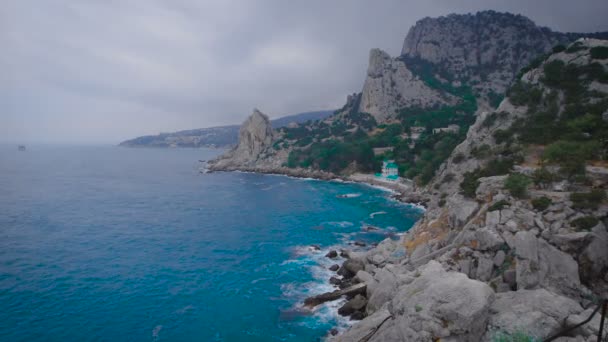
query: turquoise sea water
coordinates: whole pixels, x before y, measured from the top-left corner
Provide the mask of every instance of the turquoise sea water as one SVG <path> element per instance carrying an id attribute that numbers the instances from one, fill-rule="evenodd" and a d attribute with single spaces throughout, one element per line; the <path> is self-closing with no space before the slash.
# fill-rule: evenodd
<path id="1" fill-rule="evenodd" d="M 107 146 L 28 146 L 27 152 L 18 152 L 15 146 L 0 146 L 0 341 L 314 341 L 323 337 L 332 326 L 347 324 L 335 314 L 336 303 L 325 305 L 310 313 L 297 309 L 305 296 L 333 289 L 326 283 L 331 273 L 325 268 L 334 263 L 323 256 L 329 249 L 357 240 L 377 242 L 392 234 L 407 230 L 420 215 L 420 210 L 389 200 L 387 192 L 360 185 L 297 179 L 279 176 L 233 173 L 198 174 L 198 159 L 208 159 L 220 151 L 188 149 L 172 150 L 130 149 Z M 368 233 L 361 230 L 366 223 L 382 228 L 380 232 Z M 309 247 L 318 243 L 320 252 Z M 350 194 L 346 199 L 336 196 Z"/>

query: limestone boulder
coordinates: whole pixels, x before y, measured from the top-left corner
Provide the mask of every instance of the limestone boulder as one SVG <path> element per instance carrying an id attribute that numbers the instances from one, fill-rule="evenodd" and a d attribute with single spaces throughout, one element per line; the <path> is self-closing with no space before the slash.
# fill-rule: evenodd
<path id="1" fill-rule="evenodd" d="M 496 295 L 496 299 L 491 306 L 487 331 L 484 341 L 492 341 L 492 337 L 498 332 L 510 334 L 521 332 L 540 339 L 545 338 L 558 331 L 569 316 L 581 313 L 583 309 L 578 303 L 571 299 L 551 292 L 545 289 L 538 289 L 534 290 L 522 290 L 500 293 Z"/>

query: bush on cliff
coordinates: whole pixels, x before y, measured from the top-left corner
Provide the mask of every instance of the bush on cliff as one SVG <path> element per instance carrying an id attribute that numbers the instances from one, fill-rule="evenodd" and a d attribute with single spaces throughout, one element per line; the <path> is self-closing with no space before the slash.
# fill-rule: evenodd
<path id="1" fill-rule="evenodd" d="M 506 178 L 504 186 L 509 191 L 512 196 L 519 198 L 525 198 L 527 195 L 527 187 L 531 184 L 531 180 L 526 176 L 522 174 L 516 173 L 512 173 Z"/>

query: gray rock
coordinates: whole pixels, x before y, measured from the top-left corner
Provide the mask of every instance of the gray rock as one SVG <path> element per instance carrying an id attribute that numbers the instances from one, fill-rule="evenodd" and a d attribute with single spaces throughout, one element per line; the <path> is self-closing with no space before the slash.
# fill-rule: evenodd
<path id="1" fill-rule="evenodd" d="M 379 325 L 387 319 L 390 319 L 391 313 L 385 308 L 381 309 L 383 310 L 378 310 L 373 314 L 367 317 L 363 320 L 352 326 L 344 333 L 335 337 L 334 341 L 342 341 L 344 342 L 357 341 L 361 340 L 362 337 L 367 335 Z"/>
<path id="2" fill-rule="evenodd" d="M 562 221 L 566 219 L 566 214 L 563 212 L 549 212 L 544 215 L 544 219 L 549 222 Z"/>
<path id="3" fill-rule="evenodd" d="M 476 278 L 483 281 L 487 281 L 491 278 L 494 265 L 493 261 L 489 258 L 485 257 L 481 257 L 478 261 L 478 264 Z"/>
<path id="4" fill-rule="evenodd" d="M 515 239 L 514 234 L 508 231 L 505 231 L 501 232 L 501 235 L 509 247 L 509 248 L 514 249 L 515 247 Z"/>
<path id="5" fill-rule="evenodd" d="M 439 92 L 429 87 L 408 69 L 403 61 L 391 58 L 387 53 L 379 49 L 371 49 L 369 56 L 369 64 L 358 110 L 372 115 L 379 124 L 396 115 L 399 109 L 412 106 L 425 108 L 436 105 L 452 104 L 456 99 L 452 96 L 444 96 Z"/>
<path id="6" fill-rule="evenodd" d="M 519 225 L 514 220 L 510 220 L 506 222 L 505 227 L 508 231 L 515 233 L 518 231 L 519 231 Z"/>
<path id="7" fill-rule="evenodd" d="M 490 211 L 486 213 L 486 218 L 485 222 L 486 226 L 491 228 L 497 226 L 500 222 L 500 213 L 499 209 L 494 211 Z"/>
<path id="8" fill-rule="evenodd" d="M 357 259 L 349 259 L 344 262 L 344 263 L 340 269 L 338 270 L 338 274 L 348 278 L 354 277 L 357 273 L 358 272 L 365 269 L 365 265 L 361 260 Z"/>
<path id="9" fill-rule="evenodd" d="M 584 336 L 597 336 L 599 332 L 601 316 L 600 314 L 596 314 L 591 321 L 579 328 L 582 332 Z M 590 317 L 593 312 L 593 308 L 590 308 L 578 314 L 574 314 L 568 317 L 566 323 L 568 326 L 572 326 L 577 325 L 585 320 Z"/>
<path id="10" fill-rule="evenodd" d="M 504 263 L 506 255 L 504 251 L 503 250 L 499 250 L 496 254 L 493 259 L 493 262 L 496 267 L 499 267 Z"/>
<path id="11" fill-rule="evenodd" d="M 435 337 L 448 341 L 455 339 L 459 341 L 478 341 L 484 332 L 489 307 L 493 299 L 494 293 L 487 284 L 470 279 L 461 273 L 444 271 L 440 264 L 435 261 L 431 261 L 419 269 L 420 275 L 408 285 L 403 285 L 388 305 L 393 313 L 394 319 L 388 319 L 374 335 L 372 341 L 428 341 Z M 337 338 L 338 341 L 359 341 L 388 316 L 388 311 L 380 309 L 352 327 L 345 333 Z M 450 322 L 449 328 L 445 328 L 445 322 Z"/>
<path id="12" fill-rule="evenodd" d="M 224 169 L 233 168 L 254 166 L 261 154 L 272 145 L 273 135 L 273 130 L 269 118 L 255 108 L 253 112 L 241 126 L 239 133 L 239 143 L 235 148 L 222 156 L 209 162 L 209 169 Z"/>
<path id="13" fill-rule="evenodd" d="M 329 258 L 333 258 L 332 259 L 337 257 L 338 255 L 337 251 L 333 250 L 332 250 L 328 252 L 325 256 Z"/>
<path id="14" fill-rule="evenodd" d="M 590 280 L 601 279 L 603 274 L 606 274 L 608 270 L 608 233 L 604 225 L 601 223 L 592 229 L 590 236 L 591 241 L 581 254 L 579 258 L 581 267 L 583 273 L 582 276 L 586 279 Z"/>
<path id="15" fill-rule="evenodd" d="M 524 260 L 518 259 L 516 265 L 516 269 L 517 289 L 534 289 L 538 287 L 539 283 L 539 273 L 538 275 L 539 266 L 537 261 L 528 260 Z"/>
<path id="16" fill-rule="evenodd" d="M 559 330 L 566 318 L 571 315 L 580 313 L 582 309 L 579 304 L 571 299 L 552 293 L 544 289 L 539 289 L 535 290 L 520 290 L 513 292 L 500 293 L 496 295 L 496 299 L 491 307 L 491 313 L 488 325 L 488 331 L 500 331 L 508 334 L 512 334 L 518 332 L 523 332 L 541 339 L 545 338 Z"/>
<path id="17" fill-rule="evenodd" d="M 511 288 L 509 284 L 503 282 L 499 282 L 496 286 L 496 288 L 495 292 L 498 293 L 507 292 L 511 291 Z"/>
<path id="18" fill-rule="evenodd" d="M 510 14 L 487 11 L 471 15 L 453 15 L 437 18 L 426 18 L 419 21 L 409 31 L 403 45 L 402 55 L 418 57 L 441 66 L 457 79 L 469 78 L 479 80 L 473 89 L 490 89 L 496 93 L 504 93 L 514 78 L 517 71 L 529 64 L 534 57 L 550 51 L 553 46 L 571 41 L 563 33 L 545 33 L 526 17 L 510 18 Z M 488 72 L 482 69 L 490 65 L 497 65 Z M 527 37 L 524 43 L 520 37 Z M 517 54 L 512 51 L 522 51 Z"/>
<path id="19" fill-rule="evenodd" d="M 372 291 L 370 291 L 368 296 L 369 300 L 367 311 L 368 314 L 372 313 L 381 308 L 386 303 L 391 300 L 397 291 L 398 283 L 398 278 L 392 273 L 384 269 L 379 269 L 377 273 L 373 276 L 376 283 Z"/>
<path id="20" fill-rule="evenodd" d="M 542 230 L 546 229 L 545 228 L 545 226 L 542 220 L 543 219 L 541 219 L 537 217 L 537 218 L 534 219 L 535 225 Z"/>
<path id="21" fill-rule="evenodd" d="M 333 264 L 335 265 L 330 266 L 328 269 L 335 272 L 336 271 L 341 267 L 337 264 Z"/>
<path id="22" fill-rule="evenodd" d="M 515 289 L 517 285 L 516 271 L 512 269 L 508 269 L 510 270 L 505 270 L 503 273 L 503 281 L 507 284 L 508 284 L 511 289 Z"/>
<path id="23" fill-rule="evenodd" d="M 520 231 L 515 234 L 514 241 L 514 247 L 516 255 L 521 258 L 530 260 L 536 263 L 538 262 L 538 253 L 537 240 L 534 234 L 530 232 L 524 231 Z"/>
<path id="24" fill-rule="evenodd" d="M 467 258 L 468 259 L 463 259 L 458 262 L 460 270 L 463 273 L 469 277 L 471 276 L 471 260 Z"/>
<path id="25" fill-rule="evenodd" d="M 514 216 L 514 213 L 512 209 L 504 209 L 500 211 L 500 224 L 504 224 Z"/>
<path id="26" fill-rule="evenodd" d="M 561 251 L 542 239 L 538 239 L 539 268 L 539 280 L 543 287 L 553 289 L 558 293 L 564 294 L 570 296 L 575 296 L 580 294 L 581 286 L 579 275 L 579 266 L 572 256 Z"/>
<path id="27" fill-rule="evenodd" d="M 364 309 L 367 304 L 367 299 L 363 296 L 359 294 L 355 296 L 355 297 L 351 299 L 341 307 L 338 309 L 338 313 L 343 316 L 349 316 L 353 314 L 355 312 Z"/>
<path id="28" fill-rule="evenodd" d="M 503 245 L 505 242 L 501 236 L 494 230 L 486 228 L 483 228 L 476 231 L 474 235 L 476 240 L 478 241 L 478 250 L 486 251 L 489 250 L 494 250 Z"/>
<path id="29" fill-rule="evenodd" d="M 432 250 L 429 244 L 425 243 L 423 243 L 416 247 L 416 248 L 411 254 L 410 259 L 412 260 L 416 260 L 427 255 L 432 252 Z"/>

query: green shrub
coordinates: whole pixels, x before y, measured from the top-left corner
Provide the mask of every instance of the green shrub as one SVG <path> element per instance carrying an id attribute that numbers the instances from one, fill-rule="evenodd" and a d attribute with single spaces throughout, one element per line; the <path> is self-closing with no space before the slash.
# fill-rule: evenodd
<path id="1" fill-rule="evenodd" d="M 533 172 L 532 178 L 535 185 L 545 187 L 549 184 L 558 179 L 557 178 L 557 177 L 546 169 L 547 168 L 542 167 L 537 169 Z"/>
<path id="2" fill-rule="evenodd" d="M 444 199 L 440 199 L 438 202 L 438 206 L 441 207 L 442 207 L 446 204 L 446 200 Z"/>
<path id="3" fill-rule="evenodd" d="M 584 216 L 586 217 L 581 217 L 574 220 L 570 222 L 571 226 L 575 227 L 579 230 L 584 230 L 588 231 L 599 223 L 599 221 L 596 217 L 592 216 Z"/>
<path id="4" fill-rule="evenodd" d="M 478 169 L 472 172 L 465 172 L 463 181 L 460 183 L 461 193 L 466 197 L 471 198 L 475 198 L 477 189 L 479 185 L 480 170 Z"/>
<path id="5" fill-rule="evenodd" d="M 465 160 L 465 155 L 462 153 L 458 153 L 452 158 L 453 163 L 458 164 Z"/>
<path id="6" fill-rule="evenodd" d="M 573 207 L 579 209 L 597 209 L 600 203 L 602 203 L 606 198 L 606 194 L 604 190 L 597 189 L 587 193 L 577 192 L 570 194 L 570 199 L 573 203 Z"/>
<path id="7" fill-rule="evenodd" d="M 519 198 L 523 198 L 527 196 L 527 187 L 531 184 L 531 180 L 526 176 L 522 174 L 516 173 L 511 173 L 507 178 L 504 185 L 506 189 L 510 192 L 512 196 Z"/>
<path id="8" fill-rule="evenodd" d="M 508 142 L 512 140 L 513 136 L 513 134 L 511 130 L 507 130 L 497 129 L 493 134 L 494 139 L 497 144 L 500 144 L 504 142 Z"/>
<path id="9" fill-rule="evenodd" d="M 453 178 L 455 177 L 454 174 L 450 173 L 449 173 L 445 175 L 441 182 L 442 184 L 444 183 L 448 183 L 455 179 Z"/>
<path id="10" fill-rule="evenodd" d="M 507 201 L 505 200 L 501 200 L 491 205 L 488 209 L 489 212 L 498 210 L 502 210 L 505 206 L 509 206 L 511 204 Z"/>
<path id="11" fill-rule="evenodd" d="M 554 60 L 545 64 L 543 68 L 544 74 L 543 82 L 549 86 L 556 86 L 560 85 L 563 79 L 563 75 L 565 66 L 564 62 L 560 60 Z"/>
<path id="12" fill-rule="evenodd" d="M 568 141 L 560 140 L 547 146 L 543 154 L 543 159 L 553 162 L 557 162 L 560 166 L 560 171 L 569 177 L 578 174 L 585 174 L 585 161 L 593 158 L 598 148 L 597 142 L 592 141 L 588 142 Z"/>
<path id="13" fill-rule="evenodd" d="M 538 211 L 543 211 L 547 209 L 552 203 L 551 199 L 545 196 L 537 198 L 536 198 L 531 201 L 532 204 L 534 208 Z"/>
<path id="14" fill-rule="evenodd" d="M 553 53 L 558 53 L 563 51 L 566 50 L 566 46 L 565 46 L 561 44 L 554 46 L 552 50 Z"/>
<path id="15" fill-rule="evenodd" d="M 487 158 L 492 154 L 492 150 L 490 146 L 487 144 L 482 144 L 484 145 L 473 147 L 471 150 L 471 155 L 478 159 L 483 159 Z"/>
<path id="16" fill-rule="evenodd" d="M 588 49 L 580 42 L 576 42 L 566 49 L 567 54 L 568 53 L 572 53 Z"/>
<path id="17" fill-rule="evenodd" d="M 591 57 L 594 59 L 607 59 L 608 57 L 608 47 L 602 46 L 597 46 L 599 47 L 594 47 L 590 49 Z"/>

